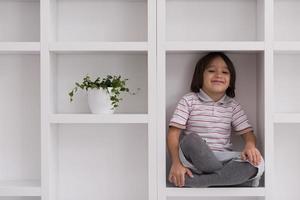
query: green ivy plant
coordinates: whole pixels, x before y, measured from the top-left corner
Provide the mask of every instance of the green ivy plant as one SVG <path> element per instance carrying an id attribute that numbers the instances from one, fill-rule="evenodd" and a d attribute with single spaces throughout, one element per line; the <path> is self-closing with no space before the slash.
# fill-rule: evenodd
<path id="1" fill-rule="evenodd" d="M 134 95 L 136 93 L 130 93 L 129 88 L 126 87 L 126 81 L 129 79 L 122 79 L 121 75 L 117 76 L 113 76 L 109 75 L 105 78 L 98 77 L 93 81 L 89 75 L 86 75 L 81 83 L 75 82 L 75 86 L 68 94 L 70 98 L 70 102 L 72 102 L 75 94 L 78 90 L 79 89 L 86 90 L 86 91 L 90 89 L 99 89 L 101 88 L 107 91 L 110 96 L 111 103 L 113 108 L 119 107 L 119 102 L 123 99 L 119 97 L 122 92 L 126 92 Z"/>

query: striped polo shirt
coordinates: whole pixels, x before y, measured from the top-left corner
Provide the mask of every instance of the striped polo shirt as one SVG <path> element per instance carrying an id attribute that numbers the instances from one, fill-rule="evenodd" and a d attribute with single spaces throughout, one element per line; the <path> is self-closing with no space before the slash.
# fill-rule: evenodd
<path id="1" fill-rule="evenodd" d="M 241 106 L 236 100 L 225 95 L 217 102 L 213 101 L 201 88 L 199 93 L 189 93 L 183 96 L 179 102 L 170 121 L 169 126 L 173 126 L 184 130 L 185 134 L 195 133 L 202 137 L 213 151 L 226 151 L 231 150 L 232 144 L 230 139 L 232 131 L 240 135 L 253 130 L 244 111 Z"/>

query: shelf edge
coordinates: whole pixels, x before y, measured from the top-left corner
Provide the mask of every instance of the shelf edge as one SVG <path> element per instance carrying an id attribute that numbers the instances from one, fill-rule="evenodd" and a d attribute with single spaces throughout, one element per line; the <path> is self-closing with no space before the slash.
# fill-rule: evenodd
<path id="1" fill-rule="evenodd" d="M 166 42 L 165 45 L 167 51 L 217 51 L 215 50 L 224 51 L 262 51 L 266 48 L 264 42 L 229 42 L 223 41 L 225 42 L 219 42 L 213 41 L 211 42 Z"/>
<path id="2" fill-rule="evenodd" d="M 300 113 L 277 113 L 276 115 L 275 113 L 273 118 L 275 123 L 300 123 Z"/>
<path id="3" fill-rule="evenodd" d="M 146 114 L 94 114 L 51 114 L 50 113 L 49 118 L 50 123 L 59 124 L 75 124 L 86 123 L 88 124 L 93 123 L 104 124 L 108 123 L 113 124 L 136 123 L 148 123 L 148 115 Z"/>
<path id="4" fill-rule="evenodd" d="M 274 42 L 274 49 L 275 53 L 278 52 L 297 52 L 299 51 L 300 53 L 300 42 Z"/>
<path id="5" fill-rule="evenodd" d="M 0 52 L 3 53 L 31 53 L 29 52 L 35 53 L 39 53 L 40 51 L 40 42 L 0 42 Z"/>
<path id="6" fill-rule="evenodd" d="M 169 197 L 264 197 L 265 195 L 265 188 L 167 188 L 166 191 L 166 196 Z"/>
<path id="7" fill-rule="evenodd" d="M 57 42 L 55 43 L 50 43 L 49 46 L 49 50 L 55 52 L 67 52 L 86 51 L 147 51 L 148 49 L 148 43 L 146 42 Z"/>

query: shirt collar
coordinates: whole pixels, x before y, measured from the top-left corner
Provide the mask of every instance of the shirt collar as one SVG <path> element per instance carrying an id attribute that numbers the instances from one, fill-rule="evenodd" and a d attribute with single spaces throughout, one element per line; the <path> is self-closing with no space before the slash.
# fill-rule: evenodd
<path id="1" fill-rule="evenodd" d="M 214 102 L 214 100 L 209 96 L 201 89 L 200 89 L 199 93 L 197 93 L 198 96 L 201 101 L 206 102 Z M 215 103 L 224 104 L 230 102 L 231 98 L 229 97 L 225 94 L 220 100 Z"/>

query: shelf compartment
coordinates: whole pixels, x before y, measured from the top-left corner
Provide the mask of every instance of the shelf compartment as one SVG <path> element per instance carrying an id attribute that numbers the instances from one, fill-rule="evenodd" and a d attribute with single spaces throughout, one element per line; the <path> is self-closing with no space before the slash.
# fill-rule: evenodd
<path id="1" fill-rule="evenodd" d="M 300 139 L 299 128 L 300 128 L 300 124 L 276 124 L 274 128 L 274 173 L 272 181 L 274 185 L 272 192 L 273 194 L 274 200 L 287 199 L 300 199 L 300 193 L 299 188 L 297 183 L 300 176 L 299 169 L 298 165 L 300 161 L 299 153 L 300 149 L 299 143 Z"/>
<path id="2" fill-rule="evenodd" d="M 56 123 L 71 124 L 75 124 L 82 123 L 80 124 L 89 123 L 110 123 L 114 124 L 129 123 L 148 123 L 148 115 L 144 114 L 105 114 L 101 115 L 91 114 L 53 114 L 55 115 L 50 115 L 50 123 Z"/>
<path id="3" fill-rule="evenodd" d="M 134 114 L 146 114 L 148 109 L 148 69 L 147 52 L 90 52 L 80 51 L 82 52 L 70 53 L 61 52 L 57 53 L 51 52 L 51 80 L 52 114 L 86 114 L 90 113 L 88 106 L 87 96 L 85 91 L 81 90 L 77 92 L 73 102 L 70 102 L 68 94 L 74 87 L 76 82 L 82 81 L 83 77 L 88 74 L 89 74 L 93 80 L 96 76 L 105 77 L 109 74 L 114 75 L 120 75 L 124 78 L 128 78 L 127 84 L 131 91 L 137 93 L 134 95 L 126 94 L 122 95 L 123 100 L 120 104 L 115 113 Z"/>
<path id="4" fill-rule="evenodd" d="M 17 53 L 39 53 L 40 51 L 40 43 L 38 42 L 0 42 L 0 53 L 10 53 L 8 54 Z"/>
<path id="5" fill-rule="evenodd" d="M 166 4 L 166 13 L 161 16 L 166 16 L 166 40 L 169 41 L 264 41 L 264 0 L 252 0 L 248 1 L 238 0 L 230 0 L 232 1 L 220 0 L 215 1 L 207 0 L 194 1 L 176 0 L 165 0 Z"/>
<path id="6" fill-rule="evenodd" d="M 0 88 L 3 94 L 6 94 L 0 100 L 0 161 L 0 181 L 11 180 L 41 180 L 41 167 L 40 126 L 40 66 L 39 55 L 18 55 L 6 54 L 4 55 L 0 55 L 0 72 L 1 76 L 0 81 Z"/>
<path id="7" fill-rule="evenodd" d="M 51 43 L 49 46 L 50 51 L 57 52 L 68 52 L 87 51 L 146 51 L 148 50 L 148 46 L 146 42 L 99 42 L 95 43 L 85 42 L 59 42 L 55 43 Z"/>
<path id="8" fill-rule="evenodd" d="M 299 27 L 300 21 L 300 2 L 296 0 L 274 0 L 274 37 L 276 41 L 300 41 L 300 25 Z"/>
<path id="9" fill-rule="evenodd" d="M 27 180 L 25 181 L 0 181 L 0 198 L 1 200 L 1 196 L 41 196 L 41 186 L 40 181 L 36 180 Z"/>
<path id="10" fill-rule="evenodd" d="M 129 0 L 122 1 L 116 0 L 111 1 L 103 0 L 99 1 L 89 0 L 82 1 L 72 0 L 51 0 L 53 10 L 51 10 L 54 16 L 51 21 L 55 22 L 52 27 L 54 41 L 105 41 L 112 42 L 135 41 L 147 41 L 148 5 L 146 0 L 139 0 L 135 1 Z"/>
<path id="11" fill-rule="evenodd" d="M 277 123 L 300 123 L 300 114 L 298 113 L 276 113 L 274 116 L 274 122 Z"/>
<path id="12" fill-rule="evenodd" d="M 263 188 L 167 188 L 166 191 L 166 196 L 169 197 L 182 197 L 180 198 L 187 197 L 264 197 L 265 195 L 265 189 Z"/>
<path id="13" fill-rule="evenodd" d="M 0 42 L 36 42 L 40 41 L 40 1 L 38 0 L 25 1 L 15 0 L 0 0 L 0 30 L 1 28 L 0 37 Z"/>
<path id="14" fill-rule="evenodd" d="M 263 51 L 265 48 L 264 42 L 166 42 L 166 50 L 169 51 Z"/>
<path id="15" fill-rule="evenodd" d="M 70 199 L 78 200 L 85 199 L 116 199 L 133 200 L 148 199 L 148 126 L 145 124 L 104 124 L 100 125 L 92 124 L 87 125 L 77 124 L 57 124 L 52 126 L 51 136 L 56 143 L 52 143 L 58 149 L 54 155 L 54 164 L 57 170 L 52 172 L 53 176 L 58 178 L 53 183 L 53 187 L 57 187 L 57 200 Z M 115 192 L 116 188 L 118 188 L 118 192 Z"/>
<path id="16" fill-rule="evenodd" d="M 258 147 L 264 156 L 265 129 L 264 98 L 264 72 L 265 68 L 264 63 L 265 58 L 264 51 L 245 52 L 243 51 L 227 51 L 226 55 L 231 59 L 235 66 L 237 76 L 236 77 L 236 95 L 235 99 L 240 103 L 247 114 L 248 118 L 254 129 L 254 131 L 257 135 Z M 166 95 L 164 101 L 166 102 L 165 107 L 165 113 L 158 114 L 165 116 L 159 129 L 163 135 L 167 132 L 167 128 L 171 117 L 178 102 L 183 95 L 190 92 L 190 86 L 196 64 L 200 58 L 207 54 L 207 51 L 194 51 L 192 52 L 188 51 L 178 52 L 166 51 L 166 65 L 165 74 L 166 87 L 164 91 Z M 244 148 L 242 138 L 238 136 L 233 136 L 232 139 L 234 150 L 240 151 Z M 170 167 L 170 161 L 169 157 L 163 158 L 164 155 L 159 155 L 161 160 L 164 162 L 165 166 L 161 166 L 161 168 L 165 167 L 162 173 L 168 172 Z M 166 142 L 161 142 L 161 145 L 165 145 L 160 150 L 166 150 Z M 264 186 L 264 182 L 261 180 L 261 186 Z M 161 177 L 168 177 L 163 174 Z M 241 191 L 247 191 L 245 188 L 245 190 L 241 189 Z"/>
<path id="17" fill-rule="evenodd" d="M 275 102 L 274 100 L 275 106 L 275 113 L 300 113 L 300 96 L 296 94 L 300 87 L 300 84 L 298 75 L 300 72 L 300 52 L 278 52 L 280 53 L 275 53 L 274 58 L 274 88 L 276 88 L 275 93 Z"/>
<path id="18" fill-rule="evenodd" d="M 264 110 L 263 103 L 263 98 L 264 78 L 263 74 L 264 68 L 264 53 L 260 51 L 248 53 L 249 52 L 233 52 L 229 51 L 225 53 L 232 61 L 235 66 L 236 72 L 236 95 L 235 99 L 240 103 L 247 114 L 248 118 L 254 129 L 254 132 L 261 133 L 257 136 L 260 143 L 263 144 L 264 135 L 264 131 L 262 122 L 264 117 L 263 110 Z M 167 52 L 166 56 L 166 126 L 167 126 L 175 108 L 178 102 L 183 95 L 190 92 L 190 86 L 196 64 L 200 58 L 204 56 L 208 52 L 202 51 L 196 52 Z"/>

